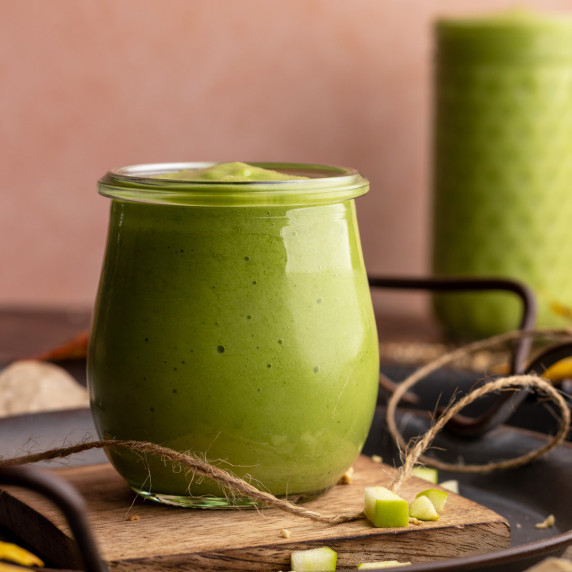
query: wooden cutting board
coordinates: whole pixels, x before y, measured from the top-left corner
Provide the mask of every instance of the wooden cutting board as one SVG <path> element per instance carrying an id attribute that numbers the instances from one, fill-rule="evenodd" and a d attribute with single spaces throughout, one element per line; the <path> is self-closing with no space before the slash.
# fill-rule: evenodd
<path id="1" fill-rule="evenodd" d="M 274 509 L 256 510 L 196 510 L 161 506 L 137 497 L 109 464 L 102 464 L 53 470 L 76 486 L 86 499 L 89 519 L 104 559 L 112 571 L 209 570 L 289 570 L 291 551 L 327 545 L 338 552 L 338 569 L 353 568 L 359 563 L 391 559 L 416 563 L 470 555 L 506 548 L 510 543 L 510 529 L 506 520 L 494 512 L 458 495 L 450 494 L 446 507 L 439 520 L 397 529 L 375 529 L 364 520 L 338 525 L 324 525 Z M 70 547 L 73 543 L 65 520 L 50 503 L 27 491 L 7 487 L 0 497 L 0 524 L 10 528 L 39 552 L 60 566 L 71 568 L 75 565 L 70 559 Z M 305 506 L 326 514 L 361 510 L 363 506 L 363 490 L 365 486 L 391 484 L 395 469 L 360 456 L 351 484 L 337 486 Z M 412 476 L 398 492 L 409 501 L 430 484 Z M 285 539 L 281 534 L 282 529 L 290 530 L 291 536 Z"/>

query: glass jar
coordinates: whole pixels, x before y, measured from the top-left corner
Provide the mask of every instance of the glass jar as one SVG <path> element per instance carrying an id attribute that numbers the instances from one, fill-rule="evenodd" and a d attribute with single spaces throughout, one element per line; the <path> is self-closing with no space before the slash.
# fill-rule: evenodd
<path id="1" fill-rule="evenodd" d="M 354 462 L 367 437 L 376 402 L 379 367 L 376 327 L 358 233 L 354 199 L 368 191 L 368 182 L 355 170 L 326 166 L 257 163 L 262 167 L 307 177 L 288 181 L 254 182 L 181 181 L 169 179 L 169 172 L 206 167 L 209 163 L 135 165 L 111 171 L 99 182 L 99 193 L 112 199 L 107 246 L 92 327 L 88 358 L 88 381 L 93 416 L 100 437 L 154 442 L 179 451 L 189 450 L 278 496 L 309 498 L 331 487 Z M 136 492 L 159 502 L 202 507 L 249 503 L 248 499 L 228 500 L 214 481 L 195 478 L 159 459 L 112 448 L 106 450 L 110 461 Z"/>

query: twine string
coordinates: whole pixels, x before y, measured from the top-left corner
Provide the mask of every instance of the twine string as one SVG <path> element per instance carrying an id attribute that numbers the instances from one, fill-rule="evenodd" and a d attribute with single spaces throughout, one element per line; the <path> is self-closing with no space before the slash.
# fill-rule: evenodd
<path id="1" fill-rule="evenodd" d="M 20 465 L 63 458 L 93 449 L 100 449 L 110 447 L 117 447 L 140 453 L 157 455 L 163 459 L 191 470 L 196 476 L 205 477 L 212 479 L 232 496 L 242 496 L 264 506 L 276 508 L 294 515 L 304 517 L 314 521 L 326 524 L 337 524 L 362 518 L 363 512 L 349 512 L 332 515 L 325 515 L 275 496 L 252 485 L 246 481 L 217 466 L 206 461 L 191 452 L 184 453 L 150 442 L 127 440 L 106 439 L 79 443 L 68 447 L 56 448 L 37 453 L 6 459 L 0 459 L 0 465 Z"/>

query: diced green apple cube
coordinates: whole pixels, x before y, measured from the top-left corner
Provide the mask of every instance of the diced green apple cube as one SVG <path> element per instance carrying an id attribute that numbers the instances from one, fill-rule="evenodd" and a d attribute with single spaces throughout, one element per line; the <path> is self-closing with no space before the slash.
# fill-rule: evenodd
<path id="1" fill-rule="evenodd" d="M 411 472 L 411 476 L 412 475 L 422 479 L 426 480 L 434 484 L 438 484 L 438 470 L 434 468 L 422 466 L 414 466 Z"/>
<path id="2" fill-rule="evenodd" d="M 416 519 L 426 521 L 434 521 L 439 519 L 439 515 L 435 507 L 431 501 L 427 496 L 422 495 L 417 497 L 411 504 L 409 507 L 409 516 Z"/>
<path id="3" fill-rule="evenodd" d="M 448 497 L 448 493 L 444 491 L 437 489 L 428 489 L 421 492 L 416 495 L 417 498 L 424 496 L 428 497 L 434 506 L 436 511 L 439 513 L 441 513 L 446 503 Z"/>
<path id="4" fill-rule="evenodd" d="M 294 572 L 327 572 L 336 570 L 337 558 L 337 553 L 329 547 L 322 547 L 313 549 L 294 551 L 291 555 L 291 570 Z"/>
<path id="5" fill-rule="evenodd" d="M 395 493 L 385 487 L 379 486 L 365 487 L 364 511 L 367 518 L 375 527 L 389 528 L 398 527 L 406 527 L 409 523 L 409 509 L 407 501 Z"/>

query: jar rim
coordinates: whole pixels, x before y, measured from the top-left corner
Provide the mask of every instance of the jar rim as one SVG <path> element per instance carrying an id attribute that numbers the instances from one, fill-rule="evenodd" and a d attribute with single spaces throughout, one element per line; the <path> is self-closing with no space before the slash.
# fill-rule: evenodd
<path id="1" fill-rule="evenodd" d="M 369 189 L 369 182 L 356 169 L 326 165 L 298 163 L 254 162 L 248 161 L 250 165 L 294 175 L 300 175 L 299 179 L 255 181 L 178 180 L 165 177 L 167 173 L 189 169 L 200 169 L 213 166 L 219 162 L 181 162 L 138 164 L 117 168 L 110 171 L 98 181 L 98 190 L 101 195 L 117 200 L 146 203 L 191 206 L 252 206 L 324 204 L 353 199 L 366 193 Z"/>

